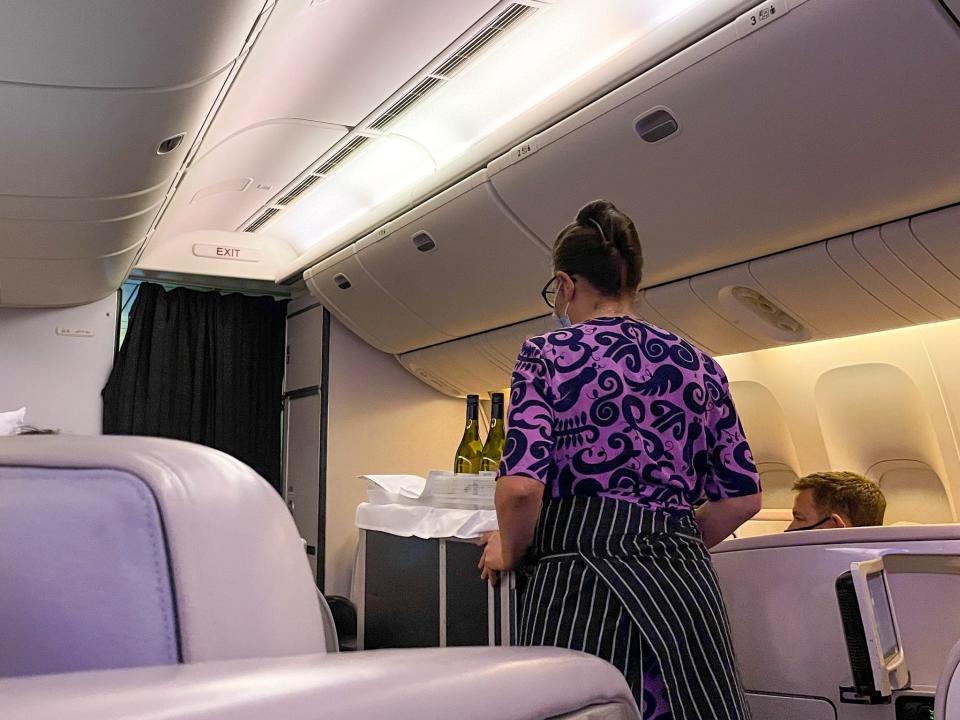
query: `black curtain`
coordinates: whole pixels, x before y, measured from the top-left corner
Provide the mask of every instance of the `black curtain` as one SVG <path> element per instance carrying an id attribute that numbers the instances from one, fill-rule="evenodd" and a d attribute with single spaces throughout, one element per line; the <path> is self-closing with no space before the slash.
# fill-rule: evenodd
<path id="1" fill-rule="evenodd" d="M 286 302 L 270 298 L 196 291 L 180 288 L 167 291 L 160 285 L 142 283 L 130 314 L 127 334 L 103 393 L 103 433 L 109 434 L 147 435 L 181 439 L 202 444 L 224 451 L 249 465 L 280 490 L 282 381 L 284 369 Z"/>

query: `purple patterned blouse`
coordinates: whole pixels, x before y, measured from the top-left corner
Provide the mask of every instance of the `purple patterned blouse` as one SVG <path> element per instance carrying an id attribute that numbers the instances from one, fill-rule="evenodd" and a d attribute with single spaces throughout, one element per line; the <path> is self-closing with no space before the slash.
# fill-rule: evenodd
<path id="1" fill-rule="evenodd" d="M 499 475 L 526 476 L 546 484 L 551 497 L 601 496 L 638 503 L 651 509 L 686 513 L 703 496 L 711 500 L 755 494 L 760 490 L 759 478 L 722 369 L 711 357 L 669 332 L 629 317 L 599 318 L 525 341 L 513 373 L 506 445 Z"/>

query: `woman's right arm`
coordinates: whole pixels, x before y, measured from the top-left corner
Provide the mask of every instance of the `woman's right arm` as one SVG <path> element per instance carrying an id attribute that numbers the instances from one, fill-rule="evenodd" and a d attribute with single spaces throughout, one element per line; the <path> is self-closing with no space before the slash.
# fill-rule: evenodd
<path id="1" fill-rule="evenodd" d="M 532 541 L 554 452 L 553 424 L 554 419 L 547 367 L 541 356 L 541 340 L 536 338 L 524 342 L 512 376 L 508 427 L 503 456 L 499 469 L 495 498 L 499 532 L 498 542 L 491 553 L 487 547 L 481 560 L 482 577 L 489 577 L 492 571 L 511 569 L 519 562 Z"/>
<path id="2" fill-rule="evenodd" d="M 727 498 L 708 502 L 697 509 L 696 516 L 704 542 L 708 548 L 712 547 L 727 538 L 739 527 L 750 519 L 760 510 L 761 502 L 761 493 L 751 495 Z"/>
<path id="3" fill-rule="evenodd" d="M 761 508 L 761 490 L 759 476 L 730 392 L 727 378 L 719 366 L 715 365 L 716 374 L 709 377 L 715 384 L 716 399 L 705 414 L 705 432 L 708 454 L 708 473 L 705 484 L 705 491 L 708 501 L 696 511 L 696 516 L 705 545 L 712 547 L 730 536 L 736 529 L 755 515 Z"/>

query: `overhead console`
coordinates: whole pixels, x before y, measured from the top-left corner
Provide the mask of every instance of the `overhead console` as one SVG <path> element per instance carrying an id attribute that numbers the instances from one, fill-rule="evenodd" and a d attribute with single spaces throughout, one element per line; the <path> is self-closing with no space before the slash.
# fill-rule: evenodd
<path id="1" fill-rule="evenodd" d="M 730 354 L 807 341 L 874 332 L 913 324 L 960 317 L 960 298 L 955 293 L 960 271 L 960 204 L 949 208 L 667 284 L 642 291 L 635 309 L 640 318 L 680 335 L 715 355 Z M 400 355 L 400 362 L 425 382 L 448 394 L 459 396 L 506 386 L 523 339 L 557 327 L 549 317 Z M 476 349 L 495 339 L 503 346 L 497 363 Z M 922 278 L 909 269 L 921 260 L 940 269 L 939 273 L 924 274 Z"/>
<path id="2" fill-rule="evenodd" d="M 0 43 L 0 129 L 5 136 L 0 194 L 0 306 L 72 305 L 93 301 L 115 291 L 129 271 L 172 182 L 220 92 L 265 6 L 264 0 L 218 0 L 204 4 L 183 0 L 171 3 L 58 3 L 54 12 L 40 11 L 28 4 L 5 9 Z"/>
<path id="3" fill-rule="evenodd" d="M 374 346 L 397 355 L 418 376 L 451 395 L 505 386 L 512 363 L 489 362 L 476 349 L 491 328 L 524 327 L 524 321 L 547 313 L 537 293 L 549 274 L 549 249 L 555 236 L 585 202 L 607 197 L 636 220 L 644 247 L 645 277 L 637 314 L 719 355 L 960 317 L 960 208 L 951 204 L 960 202 L 960 140 L 953 123 L 960 114 L 960 86 L 954 80 L 960 61 L 960 39 L 954 19 L 934 0 L 795 0 L 770 3 L 781 14 L 753 23 L 749 13 L 497 159 L 484 170 L 304 273 L 309 287 L 345 323 Z"/>
<path id="4" fill-rule="evenodd" d="M 695 277 L 646 290 L 642 297 L 689 340 L 716 354 L 728 354 L 805 341 L 862 334 L 914 324 L 960 317 L 960 298 L 957 294 L 960 271 L 960 205 L 817 243 Z"/>

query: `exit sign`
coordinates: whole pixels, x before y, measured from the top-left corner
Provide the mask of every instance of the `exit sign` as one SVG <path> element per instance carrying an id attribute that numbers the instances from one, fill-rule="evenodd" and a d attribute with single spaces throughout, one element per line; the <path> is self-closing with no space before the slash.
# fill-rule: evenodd
<path id="1" fill-rule="evenodd" d="M 225 260 L 230 260 L 246 262 L 261 262 L 261 251 L 257 249 L 218 245 L 204 244 L 193 244 L 193 253 L 195 256 Z"/>

